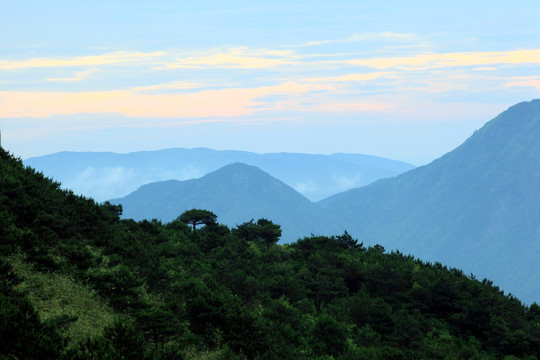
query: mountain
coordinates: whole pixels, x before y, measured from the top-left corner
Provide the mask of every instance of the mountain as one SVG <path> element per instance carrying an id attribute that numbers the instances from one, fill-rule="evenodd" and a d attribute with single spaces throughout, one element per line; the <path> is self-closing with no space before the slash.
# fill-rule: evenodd
<path id="1" fill-rule="evenodd" d="M 373 156 L 352 154 L 314 155 L 310 154 L 282 153 L 259 154 L 241 151 L 220 151 L 203 148 L 189 149 L 176 148 L 153 151 L 144 151 L 125 154 L 81 152 L 63 152 L 26 159 L 25 164 L 62 183 L 63 187 L 100 201 L 127 195 L 146 183 L 168 180 L 186 180 L 200 177 L 231 163 L 240 162 L 258 167 L 289 185 L 310 199 L 316 201 L 351 188 L 366 185 L 378 179 L 397 175 L 415 167 L 407 163 Z"/>
<path id="2" fill-rule="evenodd" d="M 172 180 L 144 185 L 136 191 L 123 198 L 111 200 L 113 204 L 122 204 L 124 217 L 137 220 L 157 218 L 165 222 L 173 221 L 184 211 L 194 208 L 207 209 L 217 214 L 219 222 L 231 227 L 253 219 L 266 218 L 282 226 L 282 241 L 291 242 L 313 233 L 328 235 L 343 232 L 343 226 L 339 226 L 337 220 L 292 188 L 256 167 L 240 163 L 233 163 L 200 178 L 183 181 Z"/>
<path id="3" fill-rule="evenodd" d="M 431 261 L 439 261 L 494 280 L 498 285 L 528 301 L 538 301 L 540 297 L 540 171 L 540 99 L 515 105 L 487 123 L 460 146 L 432 163 L 415 169 L 394 178 L 380 180 L 366 187 L 350 190 L 319 202 L 320 206 L 332 213 L 342 215 L 350 233 L 369 243 L 379 243 L 388 248 L 401 250 Z"/>
<path id="4" fill-rule="evenodd" d="M 330 157 L 351 163 L 364 167 L 368 168 L 377 169 L 387 169 L 388 171 L 401 173 L 405 172 L 415 167 L 410 164 L 402 161 L 394 160 L 375 156 L 360 154 L 340 153 L 330 154 Z"/>

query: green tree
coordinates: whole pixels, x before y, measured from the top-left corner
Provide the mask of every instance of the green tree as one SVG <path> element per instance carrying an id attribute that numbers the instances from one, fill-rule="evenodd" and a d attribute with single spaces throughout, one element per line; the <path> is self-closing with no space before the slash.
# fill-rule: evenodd
<path id="1" fill-rule="evenodd" d="M 349 330 L 345 324 L 336 320 L 335 318 L 327 314 L 322 314 L 316 318 L 316 319 L 311 332 L 313 344 L 313 348 L 318 355 L 330 355 L 334 357 L 341 355 L 344 351 L 346 346 L 346 341 L 349 334 Z"/>
<path id="2" fill-rule="evenodd" d="M 180 335 L 179 333 L 183 332 L 183 325 L 176 315 L 171 311 L 167 309 L 160 309 L 155 306 L 142 309 L 137 314 L 136 326 L 144 332 L 154 345 L 154 351 L 158 350 L 163 351 L 165 344 L 168 340 L 176 335 Z"/>
<path id="3" fill-rule="evenodd" d="M 54 328 L 48 324 L 42 322 L 34 308 L 28 299 L 19 294 L 13 293 L 8 295 L 0 293 L 0 359 L 58 359 L 61 352 L 64 346 L 64 340 Z"/>
<path id="4" fill-rule="evenodd" d="M 280 225 L 276 224 L 269 220 L 262 218 L 257 221 L 258 231 L 258 239 L 268 248 L 278 242 L 282 232 Z"/>
<path id="5" fill-rule="evenodd" d="M 217 215 L 210 211 L 201 209 L 192 209 L 184 212 L 176 219 L 180 220 L 182 222 L 192 226 L 193 230 L 195 230 L 197 225 L 212 225 L 216 224 Z"/>
<path id="6" fill-rule="evenodd" d="M 88 340 L 84 343 L 79 344 L 77 348 L 70 349 L 66 354 L 66 358 L 76 360 L 104 360 L 123 359 L 144 360 L 151 359 L 146 350 L 143 335 L 139 333 L 131 326 L 118 319 L 117 319 L 113 325 L 105 329 L 103 336 L 96 337 Z"/>
<path id="7" fill-rule="evenodd" d="M 278 299 L 270 299 L 263 309 L 262 315 L 259 319 L 259 330 L 261 333 L 262 345 L 260 351 L 264 354 L 263 358 L 274 359 L 298 359 L 303 358 L 302 354 L 306 352 L 307 345 L 304 340 L 304 336 L 308 329 L 307 323 L 304 322 L 298 309 L 291 305 L 286 298 L 283 296 Z"/>
<path id="8" fill-rule="evenodd" d="M 282 233 L 280 225 L 275 224 L 271 221 L 264 218 L 260 218 L 255 224 L 253 219 L 240 225 L 235 229 L 235 233 L 240 237 L 248 241 L 253 241 L 258 242 L 264 244 L 268 248 L 277 243 Z"/>

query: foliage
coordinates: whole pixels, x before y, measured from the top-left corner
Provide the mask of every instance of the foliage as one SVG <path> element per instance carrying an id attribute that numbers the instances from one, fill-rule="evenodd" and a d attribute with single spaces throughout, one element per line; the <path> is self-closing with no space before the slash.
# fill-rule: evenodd
<path id="1" fill-rule="evenodd" d="M 207 225 L 207 226 L 215 224 L 217 219 L 217 215 L 207 210 L 195 209 L 185 211 L 177 218 L 182 222 L 192 225 L 194 231 L 197 225 Z"/>
<path id="2" fill-rule="evenodd" d="M 240 237 L 246 240 L 250 240 L 264 244 L 268 248 L 278 242 L 281 235 L 281 227 L 278 225 L 273 223 L 269 220 L 263 218 L 254 223 L 253 219 L 249 222 L 240 225 L 235 229 L 235 233 Z"/>
<path id="3" fill-rule="evenodd" d="M 18 282 L 16 277 L 9 265 L 0 259 L 0 269 L 2 270 L 0 274 L 0 358 L 49 359 L 57 359 L 59 356 L 64 345 L 64 340 L 53 326 L 41 321 L 36 311 L 29 300 L 23 295 L 12 288 L 13 285 Z"/>

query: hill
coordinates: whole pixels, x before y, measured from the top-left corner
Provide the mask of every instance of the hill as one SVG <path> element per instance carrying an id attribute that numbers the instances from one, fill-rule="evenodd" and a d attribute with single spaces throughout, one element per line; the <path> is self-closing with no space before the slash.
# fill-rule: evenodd
<path id="1" fill-rule="evenodd" d="M 440 261 L 492 279 L 500 286 L 530 302 L 540 299 L 540 263 L 538 259 L 540 247 L 540 99 L 515 105 L 486 124 L 459 147 L 428 165 L 420 167 L 394 178 L 381 180 L 365 187 L 351 190 L 318 202 L 320 206 L 335 214 L 341 214 L 346 222 L 348 231 L 371 243 L 379 243 L 388 248 L 401 250 L 432 261 Z"/>
<path id="2" fill-rule="evenodd" d="M 462 359 L 532 359 L 540 356 L 540 307 L 536 304 L 525 306 L 514 297 L 506 296 L 487 280 L 481 282 L 464 275 L 461 271 L 423 262 L 396 252 L 387 254 L 381 246 L 365 247 L 348 235 L 307 237 L 286 246 L 266 241 L 265 228 L 275 229 L 275 224 L 259 223 L 231 228 L 212 222 L 196 230 L 179 220 L 171 222 L 120 220 L 121 208 L 107 203 L 100 205 L 91 200 L 73 194 L 0 149 L 0 358 L 13 359 L 286 359 Z"/>
<path id="3" fill-rule="evenodd" d="M 221 222 L 231 227 L 253 219 L 266 218 L 281 225 L 283 230 L 282 241 L 291 242 L 312 233 L 326 235 L 342 232 L 344 227 L 339 225 L 339 221 L 330 214 L 328 214 L 292 188 L 256 167 L 240 163 L 233 163 L 197 179 L 182 181 L 172 180 L 145 185 L 124 198 L 111 200 L 115 204 L 122 204 L 124 212 L 124 217 L 139 220 L 156 218 L 165 222 L 169 222 L 177 218 L 182 212 L 194 208 L 207 209 L 217 214 Z"/>
<path id="4" fill-rule="evenodd" d="M 66 188 L 93 198 L 99 201 L 125 196 L 147 183 L 169 180 L 186 180 L 199 177 L 232 163 L 240 162 L 257 167 L 286 183 L 310 199 L 315 201 L 354 187 L 366 185 L 378 179 L 393 176 L 413 168 L 411 164 L 373 156 L 350 154 L 318 155 L 289 153 L 259 154 L 241 151 L 220 151 L 202 148 L 190 149 L 177 148 L 154 151 L 146 151 L 123 154 L 111 153 L 63 152 L 27 159 L 23 162 L 60 182 Z"/>

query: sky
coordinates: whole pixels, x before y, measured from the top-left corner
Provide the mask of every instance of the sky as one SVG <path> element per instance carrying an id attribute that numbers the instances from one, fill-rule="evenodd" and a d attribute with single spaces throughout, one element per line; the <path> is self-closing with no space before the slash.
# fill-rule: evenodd
<path id="1" fill-rule="evenodd" d="M 429 162 L 458 146 L 483 124 L 516 103 L 540 97 L 540 2 L 536 0 L 400 1 L 177 1 L 119 0 L 65 1 L 0 0 L 0 126 L 2 146 L 22 159 L 66 150 L 128 152 L 176 147 L 244 150 L 253 152 L 358 153 L 388 157 L 421 165 Z"/>

